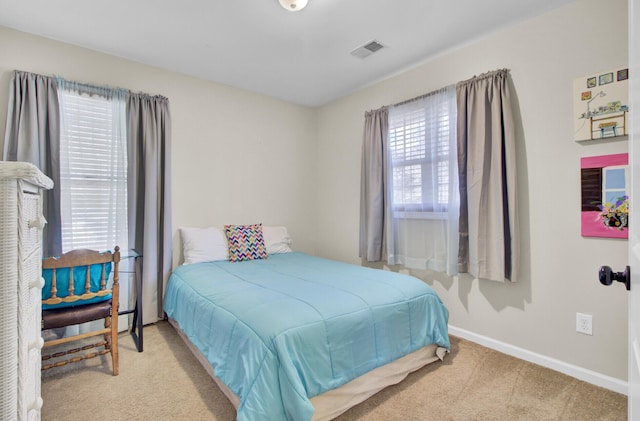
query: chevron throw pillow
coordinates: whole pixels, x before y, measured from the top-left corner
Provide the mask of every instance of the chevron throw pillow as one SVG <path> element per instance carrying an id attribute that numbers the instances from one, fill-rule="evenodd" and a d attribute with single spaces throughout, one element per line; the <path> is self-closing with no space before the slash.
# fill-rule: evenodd
<path id="1" fill-rule="evenodd" d="M 267 258 L 267 253 L 262 230 L 262 224 L 254 224 L 252 225 L 225 225 L 225 230 L 228 241 L 229 253 L 229 261 L 234 262 Z"/>

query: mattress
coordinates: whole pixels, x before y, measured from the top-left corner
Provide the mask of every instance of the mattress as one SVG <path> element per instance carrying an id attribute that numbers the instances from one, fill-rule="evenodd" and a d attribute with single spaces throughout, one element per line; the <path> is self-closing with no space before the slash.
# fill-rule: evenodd
<path id="1" fill-rule="evenodd" d="M 171 275 L 165 294 L 165 312 L 211 367 L 217 381 L 227 389 L 237 408 L 237 420 L 275 419 L 308 420 L 318 416 L 315 406 L 321 406 L 321 398 L 364 376 L 386 368 L 405 357 L 410 360 L 420 349 L 432 360 L 438 349 L 449 349 L 447 326 L 448 312 L 433 290 L 423 282 L 410 276 L 337 262 L 297 253 L 270 255 L 268 259 L 234 263 L 223 261 L 180 266 Z M 347 408 L 357 396 L 351 393 L 341 397 Z M 426 363 L 418 358 L 415 369 Z M 399 382 L 408 371 L 397 375 Z"/>

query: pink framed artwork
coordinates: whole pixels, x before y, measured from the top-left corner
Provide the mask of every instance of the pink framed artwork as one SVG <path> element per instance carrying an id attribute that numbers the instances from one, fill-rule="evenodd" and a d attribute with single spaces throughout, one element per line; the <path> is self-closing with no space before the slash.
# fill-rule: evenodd
<path id="1" fill-rule="evenodd" d="M 628 153 L 585 157 L 581 158 L 581 225 L 582 237 L 628 238 L 629 194 L 629 182 Z"/>

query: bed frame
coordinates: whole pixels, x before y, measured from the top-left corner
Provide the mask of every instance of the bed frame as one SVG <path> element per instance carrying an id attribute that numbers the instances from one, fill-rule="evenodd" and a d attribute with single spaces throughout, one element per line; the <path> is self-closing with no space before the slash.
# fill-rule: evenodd
<path id="1" fill-rule="evenodd" d="M 431 344 L 388 364 L 377 368 L 347 383 L 336 389 L 330 390 L 309 400 L 315 409 L 312 421 L 323 421 L 335 418 L 388 386 L 399 383 L 411 373 L 435 361 L 442 360 L 447 352 L 446 348 Z M 239 397 L 232 392 L 215 374 L 214 369 L 204 356 L 182 331 L 176 321 L 168 318 L 169 322 L 175 329 L 190 350 L 237 410 L 240 402 Z"/>

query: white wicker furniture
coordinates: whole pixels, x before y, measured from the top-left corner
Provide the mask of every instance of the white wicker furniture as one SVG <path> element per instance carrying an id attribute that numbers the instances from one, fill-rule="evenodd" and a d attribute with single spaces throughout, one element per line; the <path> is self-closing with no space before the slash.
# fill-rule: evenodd
<path id="1" fill-rule="evenodd" d="M 41 348 L 43 344 L 40 327 L 41 319 L 41 290 L 43 283 L 41 273 L 42 249 L 42 229 L 46 222 L 42 215 L 42 190 L 53 188 L 53 182 L 30 163 L 0 161 L 0 351 L 0 420 L 39 420 L 42 401 L 40 394 Z"/>

